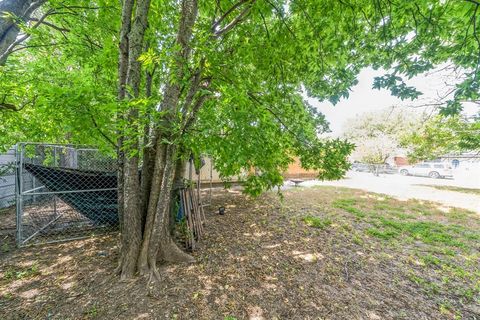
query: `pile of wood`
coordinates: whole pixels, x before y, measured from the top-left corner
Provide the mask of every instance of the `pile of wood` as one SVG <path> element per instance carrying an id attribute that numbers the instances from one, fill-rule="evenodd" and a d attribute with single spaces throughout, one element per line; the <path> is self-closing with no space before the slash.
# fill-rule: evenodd
<path id="1" fill-rule="evenodd" d="M 188 231 L 186 238 L 186 247 L 192 251 L 196 249 L 196 244 L 201 238 L 203 234 L 203 225 L 205 221 L 205 216 L 203 206 L 201 203 L 199 188 L 196 193 L 192 187 L 187 187 L 180 190 L 180 203 L 183 210 L 186 223 Z"/>

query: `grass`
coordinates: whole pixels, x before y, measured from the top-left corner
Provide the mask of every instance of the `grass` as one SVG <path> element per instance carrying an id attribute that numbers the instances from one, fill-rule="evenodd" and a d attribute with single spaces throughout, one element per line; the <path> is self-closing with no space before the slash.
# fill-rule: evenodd
<path id="1" fill-rule="evenodd" d="M 30 278 L 40 274 L 39 269 L 37 263 L 33 263 L 31 266 L 23 268 L 19 268 L 11 267 L 6 270 L 3 276 L 3 279 L 8 281 L 19 280 Z"/>
<path id="2" fill-rule="evenodd" d="M 357 199 L 348 198 L 346 199 L 339 199 L 334 201 L 333 203 L 333 207 L 342 209 L 354 215 L 359 218 L 364 218 L 367 214 L 354 206 L 357 204 Z"/>
<path id="3" fill-rule="evenodd" d="M 302 219 L 304 223 L 308 226 L 315 228 L 322 229 L 324 229 L 328 227 L 332 224 L 332 221 L 330 219 L 326 218 L 322 218 L 310 215 L 308 215 L 302 218 Z"/>
<path id="4" fill-rule="evenodd" d="M 12 208 L 1 208 L 0 211 L 0 217 L 1 215 L 5 215 L 9 213 L 10 213 L 11 209 Z"/>
<path id="5" fill-rule="evenodd" d="M 422 186 L 432 188 L 439 190 L 451 191 L 464 193 L 468 193 L 478 195 L 480 195 L 480 189 L 474 188 L 468 188 L 452 186 L 442 185 L 434 185 L 418 184 L 418 186 Z"/>
<path id="6" fill-rule="evenodd" d="M 380 248 L 378 256 L 394 256 L 404 268 L 407 279 L 424 291 L 427 296 L 438 298 L 439 308 L 443 312 L 456 316 L 455 303 L 459 301 L 467 304 L 480 303 L 480 244 L 480 219 L 477 213 L 465 209 L 453 208 L 447 212 L 438 205 L 432 202 L 417 200 L 401 201 L 380 195 L 352 189 L 335 189 L 336 195 L 325 201 L 324 208 L 332 208 L 328 215 L 340 226 L 339 231 L 349 235 L 350 241 L 359 246 Z M 306 225 L 326 227 L 320 218 L 309 216 L 304 218 Z M 442 186 L 437 187 L 441 189 L 480 194 L 480 190 Z M 437 297 L 453 295 L 457 299 L 445 301 Z"/>
<path id="7" fill-rule="evenodd" d="M 87 319 L 93 319 L 98 318 L 99 314 L 99 309 L 96 303 L 94 303 L 85 313 Z"/>
<path id="8" fill-rule="evenodd" d="M 10 251 L 10 247 L 8 243 L 6 242 L 4 242 L 1 246 L 0 250 L 2 253 L 6 253 Z"/>
<path id="9" fill-rule="evenodd" d="M 434 266 L 441 266 L 442 264 L 442 260 L 439 258 L 435 256 L 430 254 L 427 254 L 419 257 L 425 266 L 433 267 Z"/>
<path id="10" fill-rule="evenodd" d="M 466 245 L 464 240 L 479 240 L 480 233 L 470 231 L 459 225 L 442 223 L 435 221 L 430 221 L 419 218 L 426 216 L 437 215 L 440 213 L 431 203 L 420 203 L 416 201 L 407 202 L 399 206 L 396 200 L 390 199 L 380 201 L 375 197 L 371 196 L 364 198 L 343 198 L 337 199 L 332 202 L 332 206 L 353 215 L 355 219 L 369 224 L 365 230 L 366 234 L 370 236 L 385 240 L 400 238 L 407 242 L 421 241 L 426 244 L 443 245 L 454 247 L 463 247 Z M 470 216 L 472 213 L 461 209 L 456 209 L 449 214 L 452 221 L 464 220 Z"/>
<path id="11" fill-rule="evenodd" d="M 385 217 L 377 217 L 382 226 L 382 230 L 392 237 L 400 236 L 400 235 L 421 241 L 426 244 L 445 245 L 456 247 L 461 247 L 466 246 L 464 242 L 458 239 L 459 237 L 453 233 L 457 230 L 462 232 L 461 228 L 456 228 L 438 223 L 429 221 L 418 221 L 408 222 L 383 218 Z"/>
<path id="12" fill-rule="evenodd" d="M 11 259 L 17 252 L 9 253 L 0 276 L 0 293 L 4 285 L 9 287 L 0 298 L 8 309 L 41 314 L 36 310 L 42 308 L 43 318 L 48 318 L 50 305 L 45 303 L 46 297 L 63 309 L 57 318 L 65 319 L 70 312 L 77 318 L 92 319 L 112 318 L 121 311 L 126 312 L 125 317 L 132 318 L 150 310 L 162 316 L 168 312 L 170 319 L 193 318 L 198 314 L 207 319 L 247 319 L 248 308 L 259 306 L 267 320 L 284 313 L 286 318 L 295 307 L 297 318 L 314 319 L 327 310 L 332 318 L 350 319 L 372 310 L 380 317 L 388 311 L 393 319 L 416 319 L 420 318 L 451 319 L 457 316 L 470 320 L 480 302 L 480 220 L 477 214 L 461 208 L 448 211 L 434 203 L 417 200 L 401 201 L 381 195 L 353 189 L 327 187 L 286 190 L 282 201 L 272 193 L 253 200 L 229 194 L 227 198 L 213 198 L 213 205 L 232 203 L 232 214 L 219 218 L 212 217 L 206 245 L 198 252 L 198 263 L 188 268 L 167 266 L 168 281 L 161 281 L 160 291 L 147 288 L 154 298 L 144 298 L 145 286 L 142 280 L 134 287 L 102 280 L 118 281 L 113 272 L 116 256 L 100 257 L 94 253 L 116 245 L 116 236 L 102 244 L 96 240 L 80 245 L 51 245 L 56 249 L 44 258 L 38 248 L 19 250 L 15 260 Z M 41 296 L 30 299 L 28 306 L 18 293 L 39 287 Z M 174 300 L 164 299 L 166 292 L 177 293 L 181 287 L 182 303 L 177 305 Z M 59 304 L 55 302 L 75 295 L 80 288 L 83 295 L 68 304 Z M 75 258 L 75 263 L 64 261 L 66 268 L 60 263 L 67 254 Z M 322 309 L 312 308 L 311 303 L 323 302 Z M 260 288 L 257 296 L 250 296 L 253 288 Z M 27 265 L 34 256 L 39 263 Z M 64 289 L 64 285 L 74 282 L 75 286 Z M 399 291 L 403 301 L 396 301 Z M 109 299 L 111 304 L 98 304 Z M 212 289 L 206 290 L 206 280 Z M 280 294 L 283 302 L 277 304 Z M 113 295 L 120 298 L 111 300 Z"/>
<path id="13" fill-rule="evenodd" d="M 398 232 L 391 230 L 380 230 L 376 228 L 370 228 L 366 231 L 368 235 L 381 239 L 386 240 L 388 240 L 394 238 L 397 236 L 398 236 Z"/>

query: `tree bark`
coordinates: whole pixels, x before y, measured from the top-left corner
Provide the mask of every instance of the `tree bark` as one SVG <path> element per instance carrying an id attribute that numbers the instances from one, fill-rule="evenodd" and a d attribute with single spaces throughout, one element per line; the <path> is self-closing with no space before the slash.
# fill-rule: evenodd
<path id="1" fill-rule="evenodd" d="M 142 227 L 143 215 L 141 208 L 140 180 L 138 175 L 140 142 L 138 135 L 139 129 L 138 124 L 139 112 L 137 107 L 133 106 L 128 109 L 126 120 L 126 129 L 123 135 L 123 147 L 125 154 L 123 166 L 123 224 L 121 241 L 120 274 L 122 279 L 132 278 L 137 270 L 137 262 L 142 240 Z M 122 35 L 120 45 L 120 56 L 121 62 L 119 66 L 119 98 L 127 98 L 132 99 L 140 96 L 141 68 L 139 58 L 143 50 L 143 40 L 147 25 L 150 0 L 139 0 L 132 6 L 133 1 L 125 0 L 122 16 Z M 125 50 L 122 46 L 125 42 L 125 34 L 129 25 L 128 40 L 128 66 L 125 71 Z M 131 14 L 133 8 L 135 8 L 133 20 L 129 22 L 128 18 Z M 130 91 L 127 91 L 125 86 L 121 86 L 123 80 Z"/>
<path id="2" fill-rule="evenodd" d="M 0 13 L 6 12 L 12 14 L 16 17 L 25 22 L 29 21 L 33 12 L 46 2 L 46 0 L 3 0 L 0 4 Z M 20 29 L 14 19 L 0 17 L 0 65 L 4 65 L 6 62 L 10 48 L 15 42 L 19 34 Z"/>
<path id="3" fill-rule="evenodd" d="M 156 151 L 153 174 L 147 210 L 147 214 L 142 245 L 138 261 L 138 268 L 140 275 L 146 275 L 149 271 L 148 255 L 150 240 L 152 236 L 156 212 L 156 207 L 159 200 L 160 192 L 162 185 L 165 164 L 164 160 L 166 155 L 166 147 L 159 141 L 156 146 Z"/>
<path id="4" fill-rule="evenodd" d="M 143 159 L 142 164 L 141 187 L 141 209 L 144 213 L 144 219 L 142 219 L 142 230 L 145 228 L 146 216 L 152 184 L 154 167 L 155 166 L 156 142 L 151 134 L 151 120 L 152 110 L 148 109 L 145 115 L 146 121 L 144 125 L 143 142 Z M 151 97 L 153 78 L 153 72 L 146 71 L 145 91 L 146 97 Z"/>
<path id="5" fill-rule="evenodd" d="M 167 114 L 158 126 L 154 134 L 157 142 L 154 173 L 148 208 L 142 247 L 138 263 L 138 269 L 141 275 L 149 273 L 151 277 L 159 279 L 156 263 L 158 259 L 175 262 L 190 262 L 194 259 L 182 251 L 172 239 L 169 226 L 172 190 L 173 181 L 175 176 L 176 159 L 178 155 L 177 148 L 174 141 L 179 137 L 172 135 L 175 114 L 178 110 L 181 93 L 180 81 L 173 81 L 166 85 L 164 92 L 164 98 L 161 108 Z M 176 42 L 181 46 L 175 57 L 177 66 L 171 71 L 175 78 L 179 80 L 183 78 L 189 55 L 191 51 L 190 40 L 198 9 L 196 0 L 183 0 L 182 5 L 180 24 Z M 166 140 L 171 142 L 170 144 L 163 142 Z"/>
<path id="6" fill-rule="evenodd" d="M 128 34 L 131 28 L 131 22 L 134 0 L 124 0 L 122 10 L 120 35 L 119 50 L 118 76 L 119 80 L 117 97 L 119 101 L 125 100 L 125 93 L 129 56 Z M 121 231 L 123 228 L 124 198 L 124 159 L 125 157 L 123 149 L 123 132 L 122 128 L 119 128 L 117 133 L 119 137 L 117 141 L 118 173 L 118 207 L 120 226 Z M 118 120 L 124 120 L 123 110 L 118 110 L 117 115 Z"/>
<path id="7" fill-rule="evenodd" d="M 118 96 L 118 100 L 124 100 L 125 98 L 127 74 L 129 58 L 129 46 L 128 35 L 130 31 L 131 27 L 132 12 L 134 3 L 134 0 L 124 0 L 123 3 L 121 21 L 120 37 L 119 48 L 119 54 L 118 75 L 119 79 Z"/>
<path id="8" fill-rule="evenodd" d="M 175 202 L 178 198 L 179 193 L 179 189 L 184 186 L 184 182 L 186 167 L 186 163 L 187 163 L 184 159 L 181 154 L 177 158 L 176 164 L 175 165 L 175 169 L 174 178 L 171 197 L 170 204 L 171 211 L 172 213 L 171 218 L 169 224 L 169 228 L 172 234 L 174 232 L 175 224 L 175 219 L 171 219 L 177 214 L 171 210 L 175 208 Z"/>

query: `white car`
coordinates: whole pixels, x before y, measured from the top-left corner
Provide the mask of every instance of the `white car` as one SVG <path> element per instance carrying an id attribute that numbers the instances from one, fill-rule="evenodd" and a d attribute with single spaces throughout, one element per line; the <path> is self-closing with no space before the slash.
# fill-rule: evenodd
<path id="1" fill-rule="evenodd" d="M 405 176 L 407 175 L 422 176 L 427 176 L 431 178 L 436 178 L 434 179 L 440 178 L 453 177 L 452 170 L 450 164 L 442 163 L 420 163 L 413 166 L 405 166 L 400 168 L 399 173 Z"/>

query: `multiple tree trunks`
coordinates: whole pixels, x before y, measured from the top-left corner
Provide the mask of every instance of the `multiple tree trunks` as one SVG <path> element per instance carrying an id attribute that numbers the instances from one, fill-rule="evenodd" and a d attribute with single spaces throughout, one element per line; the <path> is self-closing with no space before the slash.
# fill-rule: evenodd
<path id="1" fill-rule="evenodd" d="M 197 193 L 190 187 L 180 189 L 180 202 L 183 209 L 184 215 L 186 221 L 188 233 L 186 237 L 186 245 L 187 249 L 195 250 L 197 242 L 201 240 L 204 231 L 203 226 L 205 222 L 205 218 L 203 206 L 201 203 L 201 200 Z"/>
<path id="2" fill-rule="evenodd" d="M 201 53 L 196 60 L 192 57 L 193 53 L 192 36 L 198 13 L 198 0 L 182 0 L 171 66 L 169 67 L 167 79 L 171 79 L 162 86 L 162 98 L 158 105 L 152 105 L 145 116 L 140 109 L 138 103 L 129 103 L 146 96 L 150 96 L 153 75 L 147 75 L 145 81 L 142 81 L 140 58 L 144 48 L 157 45 L 144 35 L 148 27 L 148 14 L 151 0 L 124 0 L 122 7 L 122 20 L 120 36 L 118 72 L 119 76 L 118 99 L 126 103 L 126 110 L 119 111 L 119 119 L 123 120 L 118 131 L 120 138 L 119 156 L 122 174 L 119 180 L 119 186 L 123 191 L 119 196 L 122 225 L 121 251 L 118 271 L 122 279 L 127 279 L 137 275 L 150 275 L 151 279 L 161 279 L 156 266 L 157 261 L 176 262 L 194 262 L 193 258 L 178 247 L 171 234 L 171 213 L 174 191 L 173 183 L 183 177 L 178 170 L 190 151 L 184 149 L 182 139 L 184 135 L 197 119 L 199 110 L 207 99 L 213 95 L 210 89 L 212 78 L 205 70 L 206 59 Z M 202 217 L 204 214 L 198 191 L 196 195 L 192 188 L 187 188 L 181 191 L 181 199 L 190 234 L 187 247 L 193 250 L 203 233 Z M 237 6 L 228 11 L 216 22 L 209 40 L 211 46 L 243 19 L 251 8 L 252 0 L 241 4 L 249 4 L 240 14 L 224 27 L 220 28 L 226 18 Z M 141 181 L 136 173 L 140 163 L 143 163 Z M 143 116 L 148 122 L 141 127 Z M 157 111 L 162 112 L 154 117 Z"/>

